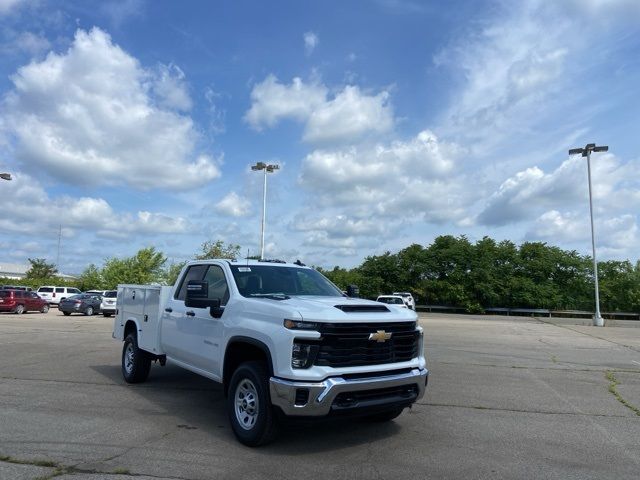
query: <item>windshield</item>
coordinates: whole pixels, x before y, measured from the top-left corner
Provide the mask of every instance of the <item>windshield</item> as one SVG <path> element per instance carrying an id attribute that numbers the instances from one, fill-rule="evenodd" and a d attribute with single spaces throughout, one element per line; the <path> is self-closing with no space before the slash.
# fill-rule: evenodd
<path id="1" fill-rule="evenodd" d="M 283 295 L 330 296 L 342 296 L 342 292 L 320 273 L 312 269 L 266 265 L 251 265 L 247 266 L 231 265 L 231 270 L 241 295 L 248 297 Z"/>
<path id="2" fill-rule="evenodd" d="M 402 299 L 397 297 L 379 297 L 377 301 L 380 302 L 390 304 L 402 304 L 404 303 Z"/>

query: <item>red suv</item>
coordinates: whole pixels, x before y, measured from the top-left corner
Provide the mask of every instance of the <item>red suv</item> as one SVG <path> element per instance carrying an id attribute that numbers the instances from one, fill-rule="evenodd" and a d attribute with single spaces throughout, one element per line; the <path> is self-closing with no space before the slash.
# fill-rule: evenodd
<path id="1" fill-rule="evenodd" d="M 29 311 L 39 311 L 43 313 L 47 313 L 49 309 L 49 305 L 47 301 L 38 296 L 35 292 L 31 292 L 19 290 L 0 290 L 0 312 L 5 311 L 13 312 L 19 314 Z"/>

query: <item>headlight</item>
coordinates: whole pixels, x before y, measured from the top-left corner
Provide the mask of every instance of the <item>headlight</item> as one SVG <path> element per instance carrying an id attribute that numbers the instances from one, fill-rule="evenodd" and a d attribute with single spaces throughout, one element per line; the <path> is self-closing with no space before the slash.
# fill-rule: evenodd
<path id="1" fill-rule="evenodd" d="M 309 322 L 286 319 L 285 318 L 284 323 L 285 328 L 289 329 L 302 330 L 318 330 L 320 324 L 316 322 Z"/>
<path id="2" fill-rule="evenodd" d="M 419 357 L 424 357 L 424 334 L 423 330 L 420 330 L 419 337 L 419 347 L 418 351 L 419 353 Z"/>
<path id="3" fill-rule="evenodd" d="M 292 357 L 291 364 L 292 368 L 301 369 L 309 368 L 312 364 L 318 350 L 318 346 L 307 343 L 300 343 L 294 342 L 292 348 Z"/>

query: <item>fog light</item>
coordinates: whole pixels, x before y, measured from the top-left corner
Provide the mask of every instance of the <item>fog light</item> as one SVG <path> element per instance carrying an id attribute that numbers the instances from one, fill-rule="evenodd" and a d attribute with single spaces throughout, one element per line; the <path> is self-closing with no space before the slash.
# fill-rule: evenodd
<path id="1" fill-rule="evenodd" d="M 301 369 L 310 367 L 312 363 L 314 349 L 312 345 L 308 344 L 294 343 L 292 347 L 292 360 L 291 364 L 293 368 Z"/>

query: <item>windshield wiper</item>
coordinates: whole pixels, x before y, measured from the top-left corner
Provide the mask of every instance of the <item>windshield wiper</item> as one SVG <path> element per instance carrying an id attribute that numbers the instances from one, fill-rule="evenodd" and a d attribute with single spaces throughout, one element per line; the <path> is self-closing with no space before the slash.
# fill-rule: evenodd
<path id="1" fill-rule="evenodd" d="M 285 300 L 290 298 L 291 297 L 283 293 L 266 293 L 258 294 L 260 293 L 256 293 L 254 294 L 249 294 L 250 297 L 269 298 L 269 299 L 280 300 Z"/>

